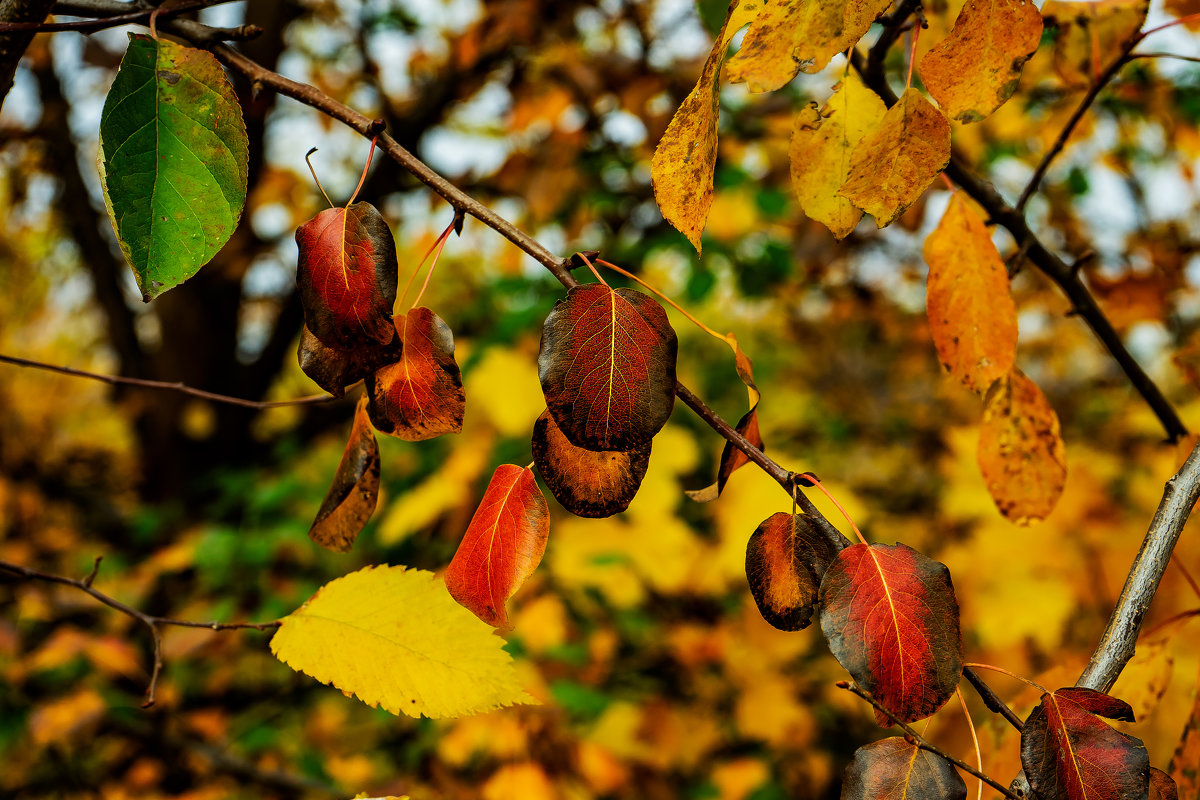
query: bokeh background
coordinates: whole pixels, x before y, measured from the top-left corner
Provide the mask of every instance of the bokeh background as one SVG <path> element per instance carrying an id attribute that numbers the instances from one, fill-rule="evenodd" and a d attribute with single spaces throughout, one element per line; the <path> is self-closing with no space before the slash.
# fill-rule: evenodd
<path id="1" fill-rule="evenodd" d="M 755 364 L 766 448 L 784 466 L 819 473 L 874 542 L 904 541 L 949 565 L 959 598 L 968 660 L 994 663 L 1056 687 L 1073 683 L 1105 623 L 1164 485 L 1193 442 L 1165 445 L 1161 428 L 1057 290 L 1028 266 L 1013 281 L 1022 330 L 1017 364 L 1046 391 L 1062 421 L 1070 473 L 1059 507 L 1043 525 L 1015 528 L 996 513 L 974 462 L 980 399 L 942 375 L 925 323 L 922 244 L 948 200 L 940 184 L 887 231 L 867 220 L 842 244 L 799 213 L 790 189 L 786 143 L 797 108 L 827 98 L 846 62 L 766 96 L 725 87 L 717 191 L 701 258 L 660 218 L 648 178 L 652 148 L 695 79 L 724 13 L 723 2 L 522 0 L 387 2 L 265 0 L 210 8 L 200 18 L 217 25 L 260 24 L 266 33 L 243 47 L 255 59 L 386 121 L 397 140 L 558 253 L 593 248 L 661 288 L 718 331 L 734 331 Z M 66 587 L 0 579 L 0 794 L 24 798 L 334 798 L 364 792 L 432 798 L 771 800 L 838 797 L 841 772 L 857 746 L 885 735 L 862 702 L 832 684 L 844 676 L 816 630 L 782 634 L 760 620 L 744 577 L 745 540 L 764 518 L 791 505 L 785 492 L 751 467 L 736 473 L 719 501 L 700 506 L 682 494 L 711 482 L 722 442 L 681 404 L 655 443 L 648 477 L 627 513 L 605 521 L 575 519 L 555 504 L 546 560 L 511 604 L 515 625 L 507 639 L 525 685 L 543 704 L 451 721 L 411 720 L 371 709 L 276 662 L 262 633 L 169 629 L 157 706 L 140 709 L 150 666 L 149 638 L 135 622 Z M 367 564 L 391 563 L 438 571 L 448 563 L 495 465 L 529 463 L 531 425 L 544 406 L 535 372 L 541 321 L 563 290 L 548 274 L 495 233 L 471 219 L 447 246 L 424 301 L 453 327 L 469 405 L 462 435 L 412 445 L 380 435 L 383 489 L 378 509 L 350 555 L 326 553 L 305 536 L 342 452 L 354 401 L 253 412 L 184 397 L 0 365 L 0 560 L 82 578 L 104 556 L 96 587 L 151 613 L 196 620 L 272 620 L 293 611 L 321 584 Z M 368 152 L 365 141 L 307 108 L 235 81 L 251 135 L 250 198 L 240 229 L 217 258 L 188 283 L 143 306 L 104 213 L 95 168 L 99 112 L 129 30 L 38 36 L 0 116 L 0 352 L 100 372 L 173 381 L 243 398 L 285 399 L 318 391 L 296 366 L 295 227 L 324 207 L 302 160 L 307 150 L 335 202 L 347 199 Z M 1029 208 L 1036 230 L 1082 270 L 1118 330 L 1194 429 L 1199 427 L 1200 201 L 1200 66 L 1182 60 L 1138 59 L 1103 96 Z M 1017 194 L 1083 92 L 1055 66 L 1051 30 L 1012 100 L 985 123 L 954 127 L 955 144 L 1010 198 Z M 1156 631 L 1115 691 L 1135 705 L 1154 766 L 1166 768 L 1193 702 L 1200 641 L 1186 621 Z M 361 196 L 380 207 L 396 232 L 403 281 L 453 212 L 386 158 L 375 159 Z M 669 312 L 680 337 L 680 377 L 731 421 L 744 413 L 746 397 L 727 348 Z M 1006 782 L 1019 769 L 1017 737 L 970 695 L 988 772 Z M 1149 629 L 1200 601 L 1172 568 L 1146 621 Z M 971 738 L 953 702 L 929 722 L 928 736 L 967 759 Z M 930 3 L 918 52 L 941 39 L 962 3 Z M 1173 27 L 1143 49 L 1196 55 L 1195 35 Z M 1020 683 L 996 675 L 991 683 L 1024 716 L 1037 700 Z M 1188 529 L 1177 555 L 1200 575 L 1200 544 Z M 1094 3 L 1098 27 L 1123 3 Z M 906 60 L 898 46 L 890 66 L 901 83 Z M 1172 18 L 1155 3 L 1149 25 Z"/>

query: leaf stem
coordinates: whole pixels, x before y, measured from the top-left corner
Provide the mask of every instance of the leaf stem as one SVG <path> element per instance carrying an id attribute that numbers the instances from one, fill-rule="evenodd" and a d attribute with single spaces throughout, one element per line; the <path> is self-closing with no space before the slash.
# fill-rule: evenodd
<path id="1" fill-rule="evenodd" d="M 989 664 L 977 662 L 964 663 L 964 667 L 968 667 L 974 669 L 984 669 L 1004 674 L 1044 693 L 1048 693 L 1049 690 L 1032 680 L 1015 673 L 1005 668 Z"/>
<path id="2" fill-rule="evenodd" d="M 358 183 L 346 205 L 347 208 L 352 205 L 358 194 L 364 184 L 371 163 L 378 138 L 378 133 L 371 140 L 367 159 L 362 172 Z"/>
<path id="3" fill-rule="evenodd" d="M 833 494 L 822 484 L 814 473 L 805 473 L 801 476 L 807 480 L 830 500 L 847 521 L 861 543 L 869 546 L 869 543 L 848 513 Z"/>
<path id="4" fill-rule="evenodd" d="M 728 336 L 719 333 L 702 322 L 664 293 L 640 277 L 604 259 L 596 258 L 595 263 L 606 267 L 636 282 L 657 296 L 706 333 L 715 338 L 728 343 Z"/>
<path id="5" fill-rule="evenodd" d="M 976 762 L 979 769 L 982 773 L 982 755 L 976 730 L 964 697 L 960 687 L 956 687 L 955 692 L 958 699 L 972 737 L 976 758 Z M 977 793 L 977 800 L 982 800 L 984 782 L 980 778 Z"/>
<path id="6" fill-rule="evenodd" d="M 317 186 L 331 208 L 336 207 L 324 189 L 316 173 L 310 158 L 312 154 L 318 152 L 318 147 L 313 147 L 305 154 L 305 160 Z"/>
<path id="7" fill-rule="evenodd" d="M 583 252 L 576 252 L 574 255 L 582 260 L 587 266 L 600 283 L 611 290 L 611 288 L 600 274 L 590 259 Z"/>
<path id="8" fill-rule="evenodd" d="M 448 240 L 449 234 L 454 227 L 453 220 L 451 224 L 439 239 L 431 264 L 421 288 L 410 309 L 417 307 L 430 281 L 445 245 Z"/>
<path id="9" fill-rule="evenodd" d="M 1191 13 L 1150 29 L 1141 32 L 1139 39 L 1143 39 L 1154 33 L 1182 24 L 1186 24 L 1195 21 L 1200 21 L 1200 13 Z"/>
<path id="10" fill-rule="evenodd" d="M 397 306 L 402 306 L 407 295 L 415 279 L 419 273 L 425 262 L 434 249 L 439 247 L 454 229 L 458 218 L 456 214 L 456 217 L 428 248 L 415 269 L 413 270 L 397 303 Z M 424 286 L 421 291 L 424 292 Z"/>

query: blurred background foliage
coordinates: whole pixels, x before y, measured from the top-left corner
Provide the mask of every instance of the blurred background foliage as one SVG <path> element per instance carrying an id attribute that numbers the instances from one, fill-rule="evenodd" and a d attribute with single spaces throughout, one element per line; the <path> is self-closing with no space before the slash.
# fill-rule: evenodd
<path id="1" fill-rule="evenodd" d="M 974 462 L 978 399 L 942 375 L 924 321 L 922 243 L 948 198 L 939 185 L 887 231 L 865 222 L 843 244 L 800 215 L 790 191 L 786 145 L 796 109 L 827 97 L 845 61 L 769 96 L 724 89 L 717 191 L 701 259 L 658 215 L 648 178 L 651 150 L 697 75 L 725 2 L 493 0 L 280 0 L 210 8 L 201 18 L 216 24 L 259 23 L 267 33 L 244 47 L 256 59 L 386 121 L 396 139 L 559 253 L 595 248 L 679 300 L 714 329 L 734 331 L 755 363 L 764 441 L 780 464 L 818 473 L 875 542 L 904 541 L 949 565 L 960 601 L 968 660 L 995 663 L 1055 686 L 1071 684 L 1099 635 L 1167 479 L 1192 442 L 1174 447 L 1063 298 L 1030 268 L 1014 278 L 1021 330 L 1018 364 L 1045 389 L 1064 424 L 1069 482 L 1054 515 L 1034 528 L 1015 528 L 996 514 Z M 295 673 L 270 657 L 266 633 L 169 629 L 157 706 L 139 709 L 148 678 L 149 638 L 133 621 L 68 588 L 0 579 L 0 794 L 22 797 L 187 798 L 348 797 L 362 790 L 423 798 L 679 798 L 741 800 L 838 797 L 841 772 L 856 746 L 883 735 L 866 706 L 832 684 L 843 676 L 816 631 L 782 634 L 760 620 L 744 580 L 745 540 L 764 518 L 791 505 L 785 493 L 751 467 L 736 473 L 718 502 L 698 506 L 682 494 L 711 482 L 722 443 L 683 406 L 656 440 L 646 482 L 627 513 L 605 521 L 574 519 L 555 504 L 546 561 L 513 602 L 515 628 L 507 638 L 526 686 L 544 705 L 442 722 L 391 717 Z M 383 491 L 375 516 L 350 555 L 326 553 L 305 536 L 342 451 L 354 401 L 259 412 L 0 365 L 0 559 L 81 578 L 104 556 L 96 587 L 150 613 L 196 620 L 270 620 L 291 612 L 324 582 L 370 563 L 440 570 L 449 561 L 495 464 L 528 462 L 531 425 L 544 406 L 535 369 L 541 322 L 562 287 L 495 233 L 472 221 L 448 245 L 425 301 L 453 327 L 469 405 L 462 435 L 414 445 L 381 436 Z M 126 376 L 173 380 L 238 397 L 284 399 L 317 391 L 296 366 L 295 227 L 323 207 L 302 160 L 308 148 L 334 201 L 345 201 L 366 155 L 365 142 L 309 109 L 236 83 L 251 131 L 251 196 L 239 233 L 194 280 L 143 307 L 104 217 L 94 169 L 99 108 L 126 41 L 122 29 L 91 35 L 39 35 L 0 118 L 0 352 Z M 1129 66 L 1087 119 L 1029 210 L 1037 231 L 1081 268 L 1120 332 L 1193 427 L 1200 424 L 1198 181 L 1200 66 L 1149 58 Z M 1084 90 L 1055 69 L 1052 27 L 1013 100 L 982 124 L 955 127 L 955 143 L 1002 192 L 1015 197 Z M 1134 703 L 1154 766 L 1165 767 L 1181 732 L 1196 684 L 1200 639 L 1171 627 L 1141 656 L 1115 691 Z M 385 158 L 376 158 L 362 196 L 383 209 L 397 236 L 403 280 L 453 212 Z M 731 421 L 744 413 L 745 393 L 725 348 L 670 311 L 681 341 L 680 377 Z M 1018 771 L 1017 736 L 974 701 L 987 772 L 1005 781 Z M 1148 627 L 1199 602 L 1173 569 L 1148 616 Z M 930 723 L 929 736 L 967 759 L 971 740 L 953 703 Z M 932 2 L 918 51 L 939 41 L 962 4 Z M 992 682 L 1023 716 L 1037 700 L 1013 681 Z M 1193 35 L 1176 27 L 1154 49 L 1195 52 Z M 1178 558 L 1200 575 L 1200 547 L 1186 534 Z"/>

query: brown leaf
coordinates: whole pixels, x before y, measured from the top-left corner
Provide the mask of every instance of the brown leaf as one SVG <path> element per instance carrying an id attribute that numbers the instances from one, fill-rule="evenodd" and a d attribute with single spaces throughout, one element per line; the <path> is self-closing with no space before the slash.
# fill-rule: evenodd
<path id="1" fill-rule="evenodd" d="M 840 800 L 963 800 L 966 796 L 966 785 L 951 763 L 941 756 L 922 749 L 901 737 L 893 737 L 874 742 L 858 749 L 846 770 Z"/>
<path id="2" fill-rule="evenodd" d="M 1149 800 L 1179 800 L 1178 788 L 1176 782 L 1166 773 L 1159 769 L 1151 767 L 1149 785 Z"/>
<path id="3" fill-rule="evenodd" d="M 380 477 L 380 461 L 377 443 L 368 418 L 366 396 L 359 399 L 348 442 L 330 488 L 308 533 L 311 539 L 325 548 L 338 552 L 348 552 L 373 512 L 377 502 Z"/>
<path id="4" fill-rule="evenodd" d="M 949 117 L 964 122 L 977 122 L 990 115 L 1011 96 L 1017 87 L 1023 66 L 1038 48 L 1042 31 L 1042 17 L 1036 6 L 1028 0 L 967 0 L 950 34 L 925 54 L 919 65 L 919 71 L 926 88 Z"/>
<path id="5" fill-rule="evenodd" d="M 997 379 L 1009 372 L 1015 360 L 1018 333 L 1017 314 L 1010 290 L 1007 270 L 983 222 L 960 193 L 954 193 L 939 225 L 925 240 L 924 257 L 929 266 L 927 286 L 927 314 L 931 333 L 941 362 L 951 374 L 977 393 L 982 393 Z"/>
<path id="6" fill-rule="evenodd" d="M 909 89 L 885 115 L 876 131 L 863 137 L 854 149 L 850 162 L 849 177 L 838 193 L 856 206 L 873 215 L 879 228 L 887 226 L 916 201 L 948 163 L 950 156 L 950 127 L 945 117 L 915 89 Z"/>
<path id="7" fill-rule="evenodd" d="M 699 253 L 701 249 L 701 234 L 705 226 L 713 194 L 713 175 L 717 152 L 717 125 L 719 113 L 719 73 L 733 36 L 754 17 L 760 4 L 759 0 L 733 0 L 725 23 L 718 35 L 696 85 L 677 110 L 657 146 L 653 155 L 651 171 L 655 197 L 664 218 L 686 236 Z"/>
<path id="8" fill-rule="evenodd" d="M 365 343 L 356 347 L 345 349 L 331 347 L 321 342 L 304 326 L 302 330 L 297 353 L 299 364 L 303 372 L 320 387 L 336 397 L 343 396 L 346 388 L 365 378 L 382 365 L 394 360 L 399 352 L 400 340 L 394 340 L 390 346 L 379 346 L 372 343 Z"/>
<path id="9" fill-rule="evenodd" d="M 1066 473 L 1065 447 L 1061 435 L 1058 417 L 1038 386 L 1014 366 L 1009 374 L 997 380 L 987 393 L 977 455 L 979 465 L 992 498 L 1002 514 L 1016 524 L 1027 525 L 1044 519 L 1053 509 L 1064 488 Z"/>
<path id="10" fill-rule="evenodd" d="M 632 451 L 613 451 L 595 452 L 573 445 L 560 430 L 547 409 L 535 422 L 532 440 L 532 451 L 538 471 L 556 499 L 569 511 L 581 517 L 602 518 L 624 511 L 635 495 L 647 470 L 652 444 L 648 443 Z"/>
<path id="11" fill-rule="evenodd" d="M 448 325 L 428 308 L 416 307 L 395 320 L 395 327 L 402 346 L 399 360 L 381 368 L 368 378 L 369 414 L 371 421 L 378 430 L 408 441 L 422 441 L 447 433 L 461 432 L 465 408 L 465 400 L 460 369 L 455 361 L 453 335 Z"/>

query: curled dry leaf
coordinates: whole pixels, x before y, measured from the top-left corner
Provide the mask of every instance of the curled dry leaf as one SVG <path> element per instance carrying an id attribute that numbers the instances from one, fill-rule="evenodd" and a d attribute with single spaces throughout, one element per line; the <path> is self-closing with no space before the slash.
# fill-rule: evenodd
<path id="1" fill-rule="evenodd" d="M 1018 337 L 1017 313 L 1011 294 L 1007 270 L 984 223 L 960 193 L 954 193 L 938 227 L 925 239 L 924 256 L 929 268 L 927 284 L 927 313 L 931 334 L 941 362 L 951 374 L 975 392 L 982 393 L 997 379 L 1007 374 L 1014 364 Z"/>
<path id="2" fill-rule="evenodd" d="M 630 289 L 612 289 L 599 283 L 570 288 L 566 299 L 557 302 L 544 323 L 539 360 L 539 377 L 549 411 L 564 434 L 574 445 L 592 450 L 630 451 L 646 445 L 668 420 L 674 404 L 677 339 L 661 306 L 650 297 Z"/>
<path id="3" fill-rule="evenodd" d="M 569 511 L 578 516 L 594 518 L 608 517 L 625 510 L 635 495 L 646 473 L 651 452 L 651 442 L 630 452 L 612 451 L 597 452 L 574 446 L 562 433 L 547 409 L 535 422 L 532 440 L 532 451 L 538 471 L 556 499 Z"/>
<path id="4" fill-rule="evenodd" d="M 296 238 L 299 249 L 297 277 L 306 326 L 318 340 L 331 347 L 349 349 L 365 343 L 390 344 L 396 334 L 392 319 L 392 308 L 396 300 L 398 269 L 394 239 L 385 220 L 375 207 L 364 201 L 346 207 L 326 209 L 297 229 Z"/>
<path id="5" fill-rule="evenodd" d="M 104 104 L 100 124 L 100 178 L 107 209 L 122 250 L 132 268 L 145 302 L 190 278 L 221 249 L 235 229 L 245 203 L 248 177 L 248 138 L 239 101 L 219 61 L 209 52 L 134 33 Z"/>
<path id="6" fill-rule="evenodd" d="M 891 5 L 891 0 L 778 0 L 765 3 L 752 23 L 737 54 L 730 60 L 728 68 L 729 79 L 735 83 L 745 82 L 752 92 L 774 91 L 786 84 L 800 71 L 811 73 L 824 69 L 834 55 L 852 46 L 867 32 L 875 18 Z"/>
<path id="7" fill-rule="evenodd" d="M 775 628 L 786 631 L 801 630 L 810 624 L 815 609 L 819 586 L 826 570 L 837 554 L 836 549 L 807 516 L 778 512 L 763 522 L 750 537 L 747 547 L 746 562 L 747 579 L 754 599 L 763 618 Z"/>
<path id="8" fill-rule="evenodd" d="M 889 225 L 917 200 L 950 161 L 950 127 L 946 118 L 915 89 L 908 89 L 894 106 L 885 113 L 877 129 L 860 140 L 851 157 L 848 178 L 838 193 L 874 217 L 879 228 Z"/>
<path id="9" fill-rule="evenodd" d="M 740 347 L 736 337 L 732 332 L 722 338 L 734 352 L 735 368 L 739 377 L 747 388 L 749 410 L 737 423 L 736 430 L 748 441 L 760 450 L 766 450 L 759 427 L 757 412 L 761 396 L 754 381 L 752 362 Z M 713 484 L 698 490 L 689 490 L 684 493 L 691 499 L 698 502 L 710 502 L 720 496 L 730 476 L 738 469 L 750 462 L 749 458 L 730 441 L 726 441 L 723 447 L 719 463 L 717 479 Z"/>
<path id="10" fill-rule="evenodd" d="M 807 216 L 824 224 L 836 238 L 842 239 L 854 230 L 862 216 L 862 211 L 839 193 L 850 174 L 850 156 L 859 141 L 878 127 L 887 109 L 878 95 L 863 84 L 856 72 L 851 71 L 837 87 L 819 113 L 814 104 L 803 109 L 797 114 L 789 146 L 789 156 L 792 180 L 801 208 Z"/>
<path id="11" fill-rule="evenodd" d="M 537 567 L 545 550 L 549 529 L 549 509 L 530 469 L 511 465 L 501 465 L 495 471 L 481 501 L 445 574 L 446 585 L 454 599 L 489 625 L 508 627 L 506 600 L 514 594 Z"/>
<path id="12" fill-rule="evenodd" d="M 931 715 L 952 696 L 961 676 L 963 661 L 958 606 L 947 567 L 904 545 L 868 545 L 859 543 L 841 551 L 826 571 L 818 594 L 821 628 L 835 657 L 856 681 L 902 721 L 912 722 Z M 892 721 L 877 711 L 875 716 L 882 726 L 890 726 Z"/>
<path id="13" fill-rule="evenodd" d="M 1039 47 L 1043 25 L 1041 13 L 1031 0 L 968 0 L 959 15 L 950 34 L 927 52 L 920 62 L 919 71 L 926 88 L 950 118 L 964 122 L 977 122 L 989 116 L 1012 95 L 1017 87 L 1023 66 Z"/>
<path id="14" fill-rule="evenodd" d="M 321 342 L 305 326 L 302 330 L 297 353 L 299 364 L 303 372 L 321 388 L 337 397 L 343 396 L 346 388 L 367 377 L 382 365 L 394 360 L 399 352 L 399 340 L 394 340 L 390 346 L 379 346 L 365 343 L 361 346 L 345 349 L 331 347 Z"/>
<path id="15" fill-rule="evenodd" d="M 337 552 L 348 552 L 373 512 L 377 503 L 380 478 L 380 461 L 377 443 L 368 418 L 365 396 L 359 400 L 348 442 L 329 490 L 319 509 L 309 533 L 311 539 L 327 549 Z"/>
<path id="16" fill-rule="evenodd" d="M 902 737 L 893 737 L 874 742 L 858 749 L 846 769 L 842 787 L 841 800 L 904 800 L 914 798 L 922 800 L 963 800 L 966 796 L 966 785 L 952 764 L 942 756 L 922 749 Z"/>
<path id="17" fill-rule="evenodd" d="M 1021 738 L 1021 760 L 1026 776 L 1037 795 L 1045 800 L 1129 800 L 1148 797 L 1149 775 L 1148 754 L 1142 742 L 1134 737 L 1118 732 L 1101 720 L 1099 716 L 1133 722 L 1132 710 L 1122 701 L 1090 689 L 1066 688 L 1042 695 L 1041 701 L 1025 722 Z"/>
<path id="18" fill-rule="evenodd" d="M 1042 520 L 1052 511 L 1062 493 L 1066 477 L 1065 446 L 1062 439 L 1058 417 L 1037 385 L 1014 367 L 1009 374 L 997 380 L 987 393 L 977 455 L 979 465 L 988 489 L 1000 513 L 1017 524 L 1026 525 Z"/>
<path id="19" fill-rule="evenodd" d="M 654 194 L 664 219 L 685 235 L 699 253 L 701 249 L 701 234 L 705 226 L 713 195 L 713 176 L 717 152 L 717 125 L 719 113 L 719 74 L 733 36 L 754 17 L 760 4 L 759 0 L 733 0 L 726 21 L 718 35 L 696 85 L 680 105 L 655 149 L 651 169 Z"/>
<path id="20" fill-rule="evenodd" d="M 378 430 L 408 441 L 421 441 L 447 433 L 461 432 L 465 408 L 465 397 L 460 370 L 455 360 L 453 336 L 449 326 L 428 308 L 416 307 L 394 321 L 401 347 L 399 360 L 381 368 L 368 378 L 369 417 Z"/>

